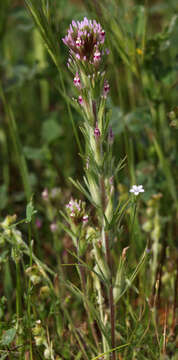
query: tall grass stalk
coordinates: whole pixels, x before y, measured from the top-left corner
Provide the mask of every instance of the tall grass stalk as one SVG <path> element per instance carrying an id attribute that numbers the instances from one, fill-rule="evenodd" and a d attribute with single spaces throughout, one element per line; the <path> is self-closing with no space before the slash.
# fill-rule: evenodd
<path id="1" fill-rule="evenodd" d="M 22 179 L 24 190 L 26 197 L 28 203 L 30 201 L 31 193 L 31 186 L 29 180 L 29 175 L 27 166 L 25 158 L 23 152 L 18 132 L 16 121 L 14 116 L 13 111 L 9 103 L 7 101 L 2 87 L 0 84 L 0 96 L 2 100 L 4 107 L 6 116 L 5 117 L 6 120 L 8 125 L 9 130 L 12 140 L 15 152 L 20 174 Z"/>
<path id="2" fill-rule="evenodd" d="M 45 68 L 47 64 L 46 57 L 46 52 L 43 43 L 42 39 L 38 30 L 36 29 L 38 28 L 34 28 L 33 32 L 34 52 L 34 59 L 39 62 L 39 70 L 43 71 Z M 46 79 L 42 79 L 40 82 L 41 100 L 42 111 L 47 112 L 49 109 L 49 85 Z"/>
<path id="3" fill-rule="evenodd" d="M 41 0 L 36 1 L 32 0 L 25 0 L 26 5 L 34 21 L 43 40 L 47 50 L 52 60 L 56 66 L 58 72 L 60 87 L 59 86 L 60 94 L 65 97 L 67 109 L 77 143 L 81 154 L 82 154 L 82 149 L 81 144 L 76 127 L 73 116 L 69 99 L 66 95 L 66 91 L 63 76 L 61 69 L 60 51 L 59 50 L 57 34 L 55 34 L 51 27 L 50 10 L 45 2 Z"/>
<path id="4" fill-rule="evenodd" d="M 29 344 L 30 354 L 30 360 L 33 360 L 33 354 L 32 339 L 32 335 L 31 331 L 32 327 L 31 319 L 32 315 L 31 309 L 32 307 L 31 294 L 31 287 L 32 285 L 31 280 L 29 277 L 27 292 L 27 310 L 28 318 L 29 336 L 29 340 L 30 346 Z M 31 223 L 29 223 L 28 226 L 28 233 L 29 251 L 29 266 L 31 269 L 33 262 L 32 249 L 32 245 L 31 228 Z"/>

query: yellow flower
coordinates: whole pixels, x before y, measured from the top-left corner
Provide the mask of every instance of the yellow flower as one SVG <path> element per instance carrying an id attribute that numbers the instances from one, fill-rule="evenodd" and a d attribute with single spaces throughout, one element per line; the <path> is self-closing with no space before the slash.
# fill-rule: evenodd
<path id="1" fill-rule="evenodd" d="M 138 55 L 143 55 L 143 50 L 139 48 L 137 48 L 136 51 Z"/>

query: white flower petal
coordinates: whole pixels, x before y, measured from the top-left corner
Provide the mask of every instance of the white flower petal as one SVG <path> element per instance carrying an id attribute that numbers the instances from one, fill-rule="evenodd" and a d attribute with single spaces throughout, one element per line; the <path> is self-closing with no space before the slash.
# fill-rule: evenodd
<path id="1" fill-rule="evenodd" d="M 138 195 L 140 194 L 138 193 L 144 192 L 144 190 L 143 185 L 140 185 L 136 186 L 138 185 L 133 185 L 131 189 L 129 190 L 131 193 L 135 193 L 133 194 L 137 196 Z"/>

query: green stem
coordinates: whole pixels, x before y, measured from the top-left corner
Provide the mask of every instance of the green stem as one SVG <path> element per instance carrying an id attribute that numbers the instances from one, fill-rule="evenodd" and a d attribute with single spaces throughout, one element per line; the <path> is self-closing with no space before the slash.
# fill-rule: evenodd
<path id="1" fill-rule="evenodd" d="M 20 267 L 18 259 L 16 262 L 16 311 L 18 322 L 18 323 L 20 322 L 21 310 L 21 282 Z"/>
<path id="2" fill-rule="evenodd" d="M 101 286 L 99 279 L 98 279 L 96 275 L 95 281 L 95 285 L 98 295 L 98 301 L 100 316 L 101 321 L 103 325 L 104 326 L 105 326 L 104 315 L 104 308 L 103 310 L 104 299 L 102 295 Z M 103 350 L 105 354 L 109 349 L 109 346 L 106 338 L 104 334 L 103 333 L 101 334 L 102 338 Z M 97 260 L 97 255 L 96 258 Z"/>
<path id="3" fill-rule="evenodd" d="M 112 348 L 115 348 L 115 309 L 113 296 L 113 292 L 112 275 L 111 277 L 109 289 L 109 300 L 110 314 L 111 332 L 111 344 Z M 106 255 L 106 259 L 108 266 L 111 272 L 111 257 L 109 245 L 109 237 L 107 232 L 105 232 L 105 239 Z M 111 356 L 112 360 L 116 360 L 116 354 L 114 350 L 111 354 Z"/>
<path id="4" fill-rule="evenodd" d="M 31 293 L 30 295 L 31 287 L 31 281 L 29 278 L 28 287 L 28 300 L 27 309 L 28 315 L 29 331 L 30 349 L 30 360 L 33 360 L 32 340 L 31 331 Z M 29 222 L 28 227 L 28 233 L 29 249 L 29 253 L 30 259 L 29 266 L 31 267 L 33 262 L 32 253 L 32 248 L 31 231 L 31 225 Z"/>
<path id="5" fill-rule="evenodd" d="M 18 258 L 16 261 L 16 313 L 17 317 L 18 331 L 20 327 L 20 320 L 22 312 L 22 301 L 21 297 L 22 295 L 21 286 L 21 282 L 20 265 Z M 20 334 L 18 337 L 17 343 L 19 346 L 22 342 L 22 339 Z M 22 360 L 22 351 L 20 351 L 20 360 Z"/>
<path id="6" fill-rule="evenodd" d="M 33 52 L 34 56 L 34 60 L 39 62 L 38 69 L 43 72 L 46 66 L 47 66 L 46 59 L 46 51 L 44 47 L 42 39 L 38 30 L 36 29 L 38 28 L 34 28 L 33 33 L 33 38 L 34 50 Z M 49 107 L 49 85 L 46 79 L 41 79 L 39 83 L 41 96 L 41 105 L 44 112 L 48 111 Z"/>
<path id="7" fill-rule="evenodd" d="M 94 327 L 94 324 L 91 318 L 90 314 L 90 310 L 88 306 L 87 301 L 85 301 L 84 304 L 87 315 L 89 320 L 89 324 L 93 338 L 96 344 L 98 352 L 99 350 L 100 352 L 99 343 L 98 337 L 96 331 Z M 79 267 L 80 277 L 81 281 L 82 291 L 86 298 L 86 295 L 87 297 L 86 288 L 85 283 L 86 285 L 85 276 L 85 271 L 82 264 Z"/>
<path id="8" fill-rule="evenodd" d="M 113 288 L 111 272 L 111 256 L 110 252 L 109 241 L 108 232 L 105 231 L 105 221 L 104 216 L 106 208 L 106 197 L 105 178 L 104 173 L 102 170 L 103 174 L 99 176 L 100 191 L 101 207 L 102 211 L 99 211 L 99 216 L 101 217 L 102 227 L 101 231 L 103 246 L 105 246 L 106 262 L 110 271 L 110 278 L 109 295 L 108 293 L 109 301 L 110 315 L 111 335 L 111 344 L 112 348 L 115 348 L 115 310 L 113 296 Z M 98 165 L 101 166 L 103 153 L 102 144 L 100 144 L 100 146 L 98 150 L 98 153 L 95 152 L 95 159 L 97 155 L 97 157 Z M 92 102 L 93 108 L 93 114 L 95 122 L 95 124 L 97 124 L 96 103 L 95 101 Z M 111 358 L 112 360 L 116 360 L 116 353 L 113 351 L 111 354 Z M 105 343 L 102 345 L 105 346 Z"/>
<path id="9" fill-rule="evenodd" d="M 115 348 L 115 309 L 113 295 L 112 273 L 111 255 L 110 251 L 109 240 L 109 236 L 107 231 L 105 231 L 105 220 L 103 217 L 102 228 L 103 239 L 105 247 L 106 262 L 110 271 L 110 276 L 109 295 L 109 301 L 110 315 L 111 335 L 111 344 L 112 348 Z M 103 177 L 100 178 L 101 200 L 101 202 L 103 211 L 103 215 L 105 213 L 106 205 L 106 192 L 104 179 Z M 114 350 L 111 354 L 111 358 L 112 360 L 116 360 L 116 354 Z"/>
<path id="10" fill-rule="evenodd" d="M 129 133 L 127 127 L 125 127 L 124 135 L 124 139 L 125 143 L 126 153 L 128 157 L 128 163 L 129 173 L 131 180 L 131 181 L 134 185 L 135 181 L 135 177 L 134 162 L 134 151 L 133 146 L 132 139 L 129 138 Z"/>

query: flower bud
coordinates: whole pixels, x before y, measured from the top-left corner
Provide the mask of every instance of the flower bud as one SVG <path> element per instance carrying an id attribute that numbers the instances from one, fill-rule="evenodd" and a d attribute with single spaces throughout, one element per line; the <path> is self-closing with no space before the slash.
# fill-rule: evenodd
<path id="1" fill-rule="evenodd" d="M 30 279 L 34 286 L 35 285 L 36 285 L 40 283 L 41 281 L 41 280 L 40 276 L 36 275 L 32 275 L 31 274 Z"/>
<path id="2" fill-rule="evenodd" d="M 45 188 L 42 193 L 41 195 L 42 195 L 43 200 L 47 201 L 49 196 L 48 191 L 48 190 L 49 189 Z"/>
<path id="3" fill-rule="evenodd" d="M 42 226 L 42 222 L 40 218 L 36 218 L 35 224 L 38 229 L 40 229 Z"/>
<path id="4" fill-rule="evenodd" d="M 80 105 L 83 105 L 83 99 L 81 95 L 78 97 L 78 101 Z"/>
<path id="5" fill-rule="evenodd" d="M 104 83 L 103 93 L 103 97 L 106 99 L 108 94 L 110 90 L 110 86 L 107 80 L 105 80 Z"/>
<path id="6" fill-rule="evenodd" d="M 105 32 L 103 29 L 100 34 L 101 43 L 104 43 L 105 37 Z"/>
<path id="7" fill-rule="evenodd" d="M 34 336 L 41 336 L 41 335 L 43 331 L 42 325 L 41 324 L 41 320 L 37 320 L 36 323 L 35 327 L 32 328 L 32 332 Z"/>
<path id="8" fill-rule="evenodd" d="M 56 232 L 57 228 L 57 224 L 54 222 L 50 224 L 50 228 L 51 232 L 54 232 L 52 233 Z"/>
<path id="9" fill-rule="evenodd" d="M 44 338 L 40 336 L 35 336 L 34 338 L 36 346 L 40 346 L 43 345 L 44 341 Z"/>
<path id="10" fill-rule="evenodd" d="M 93 61 L 94 59 L 94 63 L 96 63 L 100 62 L 101 58 L 101 54 L 99 50 L 97 49 L 94 54 Z"/>
<path id="11" fill-rule="evenodd" d="M 87 223 L 88 221 L 88 215 L 84 215 L 82 219 L 83 224 L 84 223 Z"/>
<path id="12" fill-rule="evenodd" d="M 145 232 L 150 232 L 152 230 L 153 226 L 153 222 L 150 220 L 149 220 L 145 222 L 142 227 Z"/>
<path id="13" fill-rule="evenodd" d="M 49 348 L 46 348 L 44 352 L 44 358 L 47 359 L 51 359 L 51 352 Z"/>
<path id="14" fill-rule="evenodd" d="M 47 286 L 42 286 L 40 289 L 40 297 L 43 298 L 49 298 L 50 294 L 50 288 Z"/>
<path id="15" fill-rule="evenodd" d="M 78 72 L 77 72 L 74 78 L 74 84 L 77 88 L 81 88 L 81 83 L 80 78 Z"/>
<path id="16" fill-rule="evenodd" d="M 4 221 L 2 222 L 1 223 L 1 227 L 4 229 L 8 228 L 11 224 L 15 222 L 17 218 L 17 215 L 15 214 L 13 215 L 7 215 Z"/>
<path id="17" fill-rule="evenodd" d="M 109 145 L 112 145 L 114 140 L 114 136 L 111 126 L 109 130 L 108 139 Z"/>
<path id="18" fill-rule="evenodd" d="M 101 134 L 100 135 L 100 131 L 97 124 L 96 125 L 96 126 L 94 130 L 94 135 L 97 140 L 99 138 Z"/>

